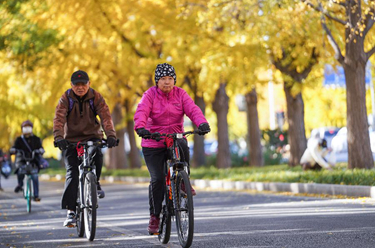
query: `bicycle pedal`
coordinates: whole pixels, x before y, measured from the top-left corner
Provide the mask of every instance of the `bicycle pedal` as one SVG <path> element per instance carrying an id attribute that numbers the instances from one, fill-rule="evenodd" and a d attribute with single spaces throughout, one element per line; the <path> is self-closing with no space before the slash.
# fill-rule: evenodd
<path id="1" fill-rule="evenodd" d="M 149 235 L 159 235 L 159 232 L 155 233 L 149 233 Z"/>
<path id="2" fill-rule="evenodd" d="M 74 224 L 69 224 L 71 225 L 67 225 L 66 227 L 71 228 L 75 228 L 77 226 Z"/>

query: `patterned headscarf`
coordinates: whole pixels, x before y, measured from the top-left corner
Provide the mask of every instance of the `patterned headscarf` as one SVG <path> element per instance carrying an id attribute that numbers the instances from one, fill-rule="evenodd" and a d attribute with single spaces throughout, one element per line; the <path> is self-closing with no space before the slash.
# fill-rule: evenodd
<path id="1" fill-rule="evenodd" d="M 164 64 L 158 64 L 155 71 L 155 80 L 156 84 L 158 83 L 159 79 L 166 76 L 170 76 L 174 78 L 175 85 L 176 83 L 176 75 L 175 70 L 173 66 L 167 63 L 162 63 Z"/>

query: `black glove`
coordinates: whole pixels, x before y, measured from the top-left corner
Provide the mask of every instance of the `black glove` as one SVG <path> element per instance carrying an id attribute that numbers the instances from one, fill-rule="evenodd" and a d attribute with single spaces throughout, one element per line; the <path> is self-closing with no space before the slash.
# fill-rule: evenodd
<path id="1" fill-rule="evenodd" d="M 140 128 L 136 130 L 137 134 L 142 138 L 149 139 L 151 135 L 150 131 L 144 128 Z"/>
<path id="2" fill-rule="evenodd" d="M 208 123 L 203 123 L 201 124 L 200 124 L 198 128 L 199 134 L 200 135 L 204 135 L 211 131 L 210 127 Z"/>
<path id="3" fill-rule="evenodd" d="M 108 148 L 111 148 L 117 146 L 117 141 L 115 137 L 110 136 L 109 138 L 108 136 L 107 143 Z"/>
<path id="4" fill-rule="evenodd" d="M 69 142 L 68 141 L 64 139 L 59 139 L 61 140 L 57 140 L 56 143 L 57 147 L 61 150 L 66 150 L 69 145 Z"/>

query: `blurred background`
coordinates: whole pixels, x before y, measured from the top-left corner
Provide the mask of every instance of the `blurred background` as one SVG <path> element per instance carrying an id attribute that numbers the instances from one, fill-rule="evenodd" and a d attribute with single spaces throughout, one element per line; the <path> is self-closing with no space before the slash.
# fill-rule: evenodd
<path id="1" fill-rule="evenodd" d="M 348 168 L 372 168 L 375 151 L 373 69 L 374 57 L 373 5 L 365 1 L 356 10 L 357 18 L 350 18 L 340 0 L 327 2 L 287 0 L 283 1 L 164 0 L 2 0 L 0 4 L 0 146 L 6 152 L 21 133 L 21 123 L 28 118 L 34 123 L 34 133 L 42 138 L 47 158 L 60 160 L 60 151 L 53 147 L 52 127 L 55 108 L 60 97 L 70 86 L 70 75 L 79 68 L 89 74 L 92 87 L 102 94 L 110 107 L 120 144 L 119 148 L 105 151 L 106 167 L 111 169 L 140 168 L 143 163 L 140 150 L 140 140 L 134 133 L 133 115 L 143 92 L 154 85 L 153 74 L 157 64 L 167 62 L 175 67 L 177 75 L 177 86 L 184 88 L 205 114 L 213 131 L 205 137 L 198 136 L 189 138 L 192 167 L 211 166 L 222 168 L 284 164 L 297 167 L 311 135 L 326 138 L 336 161 L 347 163 Z M 187 118 L 184 130 L 195 128 Z"/>

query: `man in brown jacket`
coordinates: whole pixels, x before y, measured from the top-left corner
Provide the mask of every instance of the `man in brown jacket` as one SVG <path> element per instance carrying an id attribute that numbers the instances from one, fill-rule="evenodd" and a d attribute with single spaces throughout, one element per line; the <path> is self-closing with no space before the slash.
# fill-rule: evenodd
<path id="1" fill-rule="evenodd" d="M 78 169 L 79 161 L 77 155 L 77 150 L 74 148 L 68 148 L 69 142 L 75 143 L 80 141 L 97 140 L 101 140 L 103 137 L 102 127 L 107 137 L 107 143 L 109 148 L 116 146 L 117 142 L 114 127 L 109 109 L 103 97 L 97 92 L 91 88 L 89 78 L 86 72 L 80 70 L 73 73 L 71 77 L 71 88 L 64 93 L 60 99 L 55 112 L 53 131 L 55 141 L 60 150 L 66 150 L 64 159 L 66 170 L 66 176 L 65 189 L 62 198 L 62 209 L 68 209 L 67 217 L 63 226 L 74 227 L 76 223 L 75 213 L 79 173 Z M 97 185 L 99 198 L 104 198 L 104 193 L 99 182 L 103 163 L 103 154 L 98 147 L 94 159 L 98 181 Z M 99 115 L 101 122 L 101 126 L 96 116 Z"/>

